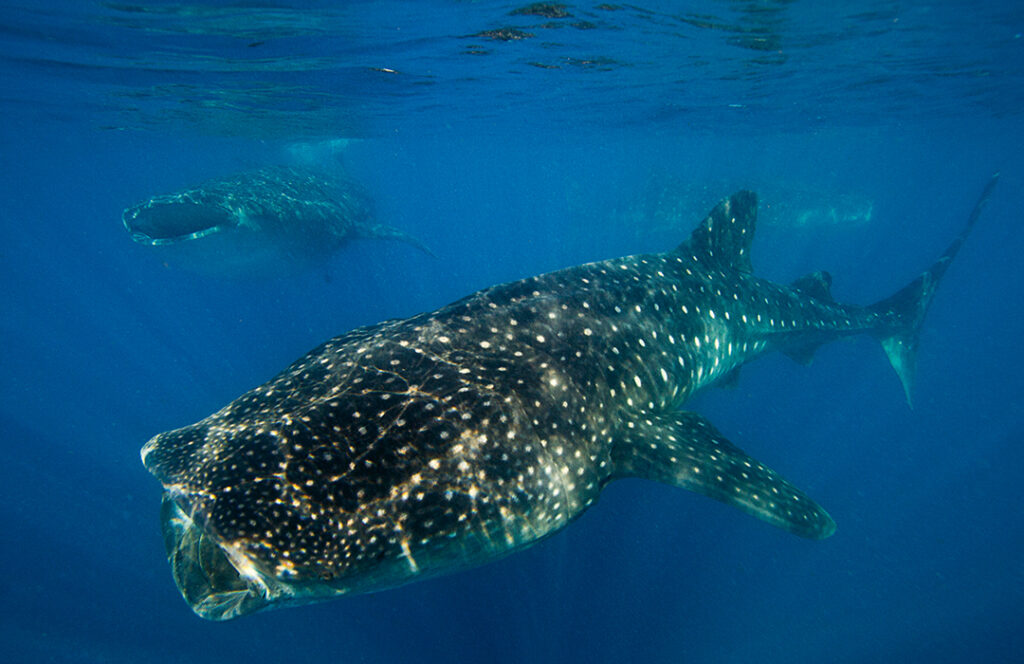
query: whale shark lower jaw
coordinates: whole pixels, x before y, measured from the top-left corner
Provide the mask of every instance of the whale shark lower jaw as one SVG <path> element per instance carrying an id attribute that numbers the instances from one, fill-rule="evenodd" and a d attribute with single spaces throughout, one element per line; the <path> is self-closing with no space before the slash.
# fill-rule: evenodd
<path id="1" fill-rule="evenodd" d="M 784 286 L 753 276 L 750 257 L 758 201 L 754 193 L 742 191 L 721 202 L 684 243 L 672 251 L 596 262 L 486 289 L 436 311 L 352 331 L 322 344 L 273 378 L 196 424 L 156 436 L 143 448 L 143 463 L 166 487 L 163 516 L 167 552 L 177 584 L 193 609 L 204 618 L 226 619 L 268 608 L 381 589 L 493 560 L 556 533 L 590 507 L 608 482 L 625 477 L 650 478 L 714 498 L 799 536 L 820 540 L 835 532 L 835 522 L 817 503 L 773 470 L 747 455 L 700 414 L 678 410 L 692 393 L 712 383 L 734 381 L 742 364 L 774 349 L 806 362 L 819 345 L 850 335 L 869 333 L 882 340 L 909 394 L 918 330 L 939 279 L 975 220 L 927 274 L 882 303 L 864 307 L 834 302 L 827 273 L 815 273 Z"/>

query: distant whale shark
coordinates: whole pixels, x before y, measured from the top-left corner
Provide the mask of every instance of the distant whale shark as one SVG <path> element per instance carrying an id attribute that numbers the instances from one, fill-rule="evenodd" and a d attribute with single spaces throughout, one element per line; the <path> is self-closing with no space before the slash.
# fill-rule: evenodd
<path id="1" fill-rule="evenodd" d="M 325 342 L 276 376 L 195 425 L 157 435 L 142 447 L 142 463 L 164 485 L 162 519 L 166 546 L 175 581 L 191 608 L 203 618 L 224 620 L 270 607 L 312 602 L 349 593 L 373 591 L 493 560 L 558 532 L 594 503 L 607 483 L 623 477 L 649 478 L 710 496 L 802 537 L 825 538 L 835 531 L 833 519 L 807 495 L 737 447 L 700 414 L 677 409 L 699 388 L 734 378 L 741 365 L 773 349 L 805 361 L 822 343 L 863 332 L 879 338 L 909 397 L 919 330 L 936 286 L 976 220 L 996 181 L 992 178 L 962 233 L 933 266 L 896 294 L 868 307 L 834 302 L 827 273 L 814 273 L 786 287 L 753 276 L 749 258 L 758 200 L 744 190 L 719 203 L 688 240 L 672 251 L 596 262 L 486 289 L 434 312 L 358 329 Z"/>
<path id="2" fill-rule="evenodd" d="M 816 186 L 797 184 L 769 177 L 757 186 L 759 197 L 758 225 L 762 227 L 805 229 L 834 226 L 847 227 L 861 226 L 871 223 L 874 212 L 874 201 L 865 194 L 832 186 Z M 637 192 L 609 205 L 608 214 L 613 224 L 634 229 L 639 234 L 676 232 L 679 219 L 691 214 L 701 213 L 716 202 L 720 191 L 732 188 L 727 180 L 698 181 L 688 180 L 676 175 L 655 172 L 647 175 L 642 186 Z M 581 216 L 586 213 L 586 200 L 575 213 Z"/>
<path id="3" fill-rule="evenodd" d="M 430 253 L 422 243 L 403 232 L 375 221 L 370 198 L 361 186 L 346 177 L 329 177 L 315 170 L 280 166 L 266 168 L 208 181 L 196 187 L 172 194 L 156 196 L 125 210 L 121 219 L 134 241 L 157 249 L 167 261 L 202 273 L 236 277 L 289 274 L 323 262 L 345 243 L 352 239 L 371 238 L 401 240 Z"/>

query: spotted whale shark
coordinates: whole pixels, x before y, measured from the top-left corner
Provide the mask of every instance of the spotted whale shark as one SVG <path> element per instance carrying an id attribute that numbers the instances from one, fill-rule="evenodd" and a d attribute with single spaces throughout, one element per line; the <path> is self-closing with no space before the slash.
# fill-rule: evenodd
<path id="1" fill-rule="evenodd" d="M 418 240 L 398 229 L 376 221 L 370 196 L 357 182 L 341 174 L 328 175 L 317 169 L 283 166 L 272 166 L 214 179 L 175 193 L 154 196 L 123 211 L 122 221 L 133 240 L 158 252 L 165 262 L 182 266 L 200 273 L 231 277 L 276 276 L 291 274 L 324 262 L 344 244 L 354 239 L 390 239 L 409 243 L 429 254 L 429 250 Z"/>
<path id="2" fill-rule="evenodd" d="M 168 557 L 177 586 L 197 615 L 220 621 L 271 607 L 307 603 L 351 593 L 374 591 L 496 559 L 556 533 L 592 506 L 607 483 L 629 476 L 656 480 L 714 498 L 797 535 L 815 540 L 832 535 L 836 523 L 822 507 L 775 471 L 747 455 L 702 415 L 679 408 L 698 389 L 733 378 L 742 365 L 773 349 L 804 361 L 822 344 L 848 335 L 869 334 L 879 339 L 910 398 L 919 331 L 936 286 L 976 220 L 996 181 L 992 178 L 961 234 L 928 270 L 890 297 L 869 306 L 839 304 L 830 294 L 831 277 L 820 271 L 784 286 L 753 276 L 750 257 L 757 207 L 756 194 L 743 190 L 719 203 L 686 241 L 672 251 L 596 262 L 485 289 L 439 310 L 352 331 L 325 342 L 274 377 L 196 424 L 154 436 L 141 450 L 143 464 L 163 484 L 162 523 Z"/>

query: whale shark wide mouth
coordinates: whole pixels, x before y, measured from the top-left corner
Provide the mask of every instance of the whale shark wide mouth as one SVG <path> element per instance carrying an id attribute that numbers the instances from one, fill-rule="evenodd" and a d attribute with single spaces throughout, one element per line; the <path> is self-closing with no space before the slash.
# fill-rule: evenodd
<path id="1" fill-rule="evenodd" d="M 123 223 L 135 242 L 146 245 L 155 246 L 178 243 L 197 239 L 232 228 L 236 225 L 235 215 L 230 211 L 220 206 L 200 203 L 186 198 L 175 197 L 153 199 L 125 210 L 123 216 Z"/>
<path id="2" fill-rule="evenodd" d="M 268 606 L 272 600 L 267 576 L 258 571 L 253 563 L 244 555 L 225 545 L 201 528 L 183 507 L 165 490 L 161 507 L 161 520 L 166 550 L 175 582 L 184 598 L 196 614 L 210 620 L 226 620 L 258 611 Z"/>

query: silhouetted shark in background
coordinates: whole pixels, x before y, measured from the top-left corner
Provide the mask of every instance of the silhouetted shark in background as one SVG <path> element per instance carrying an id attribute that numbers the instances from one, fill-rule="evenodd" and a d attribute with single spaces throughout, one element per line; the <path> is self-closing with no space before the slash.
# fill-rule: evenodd
<path id="1" fill-rule="evenodd" d="M 124 211 L 122 220 L 133 240 L 159 252 L 165 261 L 205 274 L 234 277 L 279 276 L 291 274 L 324 262 L 345 243 L 354 239 L 392 239 L 408 243 L 427 253 L 431 253 L 420 241 L 397 229 L 375 221 L 370 197 L 362 187 L 350 178 L 305 168 L 274 166 L 210 180 L 199 185 L 173 194 L 155 196 Z"/>
<path id="2" fill-rule="evenodd" d="M 701 415 L 677 409 L 699 388 L 733 377 L 742 364 L 772 349 L 805 360 L 824 342 L 864 332 L 879 337 L 909 397 L 919 330 L 938 282 L 974 224 L 996 181 L 991 179 L 962 233 L 934 265 L 895 295 L 868 307 L 838 304 L 829 293 L 830 277 L 820 271 L 785 287 L 753 276 L 749 259 L 758 201 L 745 190 L 720 203 L 681 246 L 670 252 L 595 262 L 487 289 L 436 311 L 355 330 L 324 343 L 271 380 L 196 424 L 156 436 L 142 448 L 142 462 L 165 486 L 162 515 L 168 555 L 179 589 L 195 611 L 207 619 L 227 619 L 271 606 L 311 602 L 342 594 L 375 590 L 493 560 L 557 532 L 595 502 L 605 484 L 622 477 L 651 478 L 713 497 L 805 538 L 825 538 L 836 529 L 832 518 L 804 493 L 732 444 Z"/>

